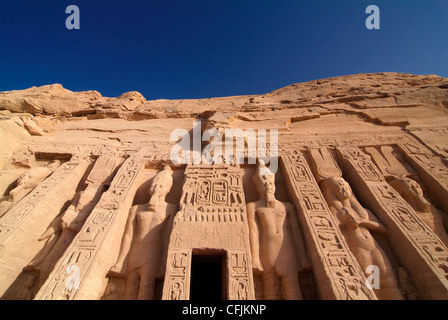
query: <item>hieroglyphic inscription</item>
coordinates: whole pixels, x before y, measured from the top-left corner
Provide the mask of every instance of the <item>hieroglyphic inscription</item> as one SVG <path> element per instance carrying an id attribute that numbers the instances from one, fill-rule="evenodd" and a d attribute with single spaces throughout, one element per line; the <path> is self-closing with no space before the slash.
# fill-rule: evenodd
<path id="1" fill-rule="evenodd" d="M 326 203 L 306 161 L 300 152 L 294 152 L 282 156 L 281 160 L 282 167 L 286 175 L 286 180 L 292 192 L 291 196 L 298 210 L 300 223 L 305 228 L 304 232 L 308 234 L 313 243 L 308 245 L 314 246 L 317 251 L 319 259 L 313 259 L 312 263 L 316 267 L 321 269 L 325 274 L 329 283 L 326 287 L 321 289 L 321 295 L 328 299 L 340 299 L 344 300 L 357 299 L 376 299 L 373 293 L 366 288 L 364 274 L 345 243 L 341 234 L 339 228 Z M 319 285 L 324 285 L 322 281 Z M 332 288 L 332 292 L 327 288 Z"/>
<path id="2" fill-rule="evenodd" d="M 354 168 L 364 181 L 376 182 L 380 182 L 384 180 L 383 176 L 379 170 L 373 163 L 368 155 L 364 153 L 358 148 L 347 148 L 343 150 L 347 158 L 351 159 L 355 159 L 357 160 L 352 162 Z"/>
<path id="3" fill-rule="evenodd" d="M 194 248 L 199 248 L 203 247 L 216 248 L 225 247 L 231 249 L 243 249 L 246 245 L 244 241 L 247 234 L 244 226 L 241 222 L 213 223 L 212 221 L 206 222 L 187 221 L 177 223 L 171 234 L 171 238 L 170 243 L 173 248 L 181 248 L 185 247 Z"/>
<path id="4" fill-rule="evenodd" d="M 100 246 L 105 240 L 106 234 L 121 206 L 125 201 L 127 194 L 137 175 L 143 166 L 143 158 L 138 154 L 127 159 L 124 163 L 111 183 L 110 188 L 101 199 L 98 204 L 92 212 L 82 229 L 56 265 L 49 277 L 36 296 L 37 300 L 42 299 L 46 300 L 61 299 L 74 299 L 79 290 L 73 289 L 67 290 L 66 281 L 69 275 L 66 271 L 68 267 L 75 265 L 79 270 L 81 289 L 82 290 L 83 281 L 94 263 L 94 258 Z"/>
<path id="5" fill-rule="evenodd" d="M 229 273 L 228 286 L 228 300 L 254 300 L 253 291 L 249 288 L 253 288 L 252 277 L 249 276 L 250 269 L 248 257 L 248 253 L 244 251 L 227 251 L 227 261 Z"/>
<path id="6" fill-rule="evenodd" d="M 326 137 L 323 135 L 319 135 L 319 137 L 314 136 L 308 136 L 300 137 L 300 139 L 295 139 L 288 142 L 283 142 L 281 145 L 280 155 L 284 152 L 289 152 L 293 150 L 297 150 L 298 148 L 305 149 L 315 148 L 318 149 L 323 147 L 326 148 L 332 148 L 340 146 L 359 146 L 380 145 L 400 143 L 404 142 L 407 138 L 406 136 L 396 131 L 388 134 L 387 133 L 377 136 L 370 134 L 363 135 L 361 132 L 357 132 L 351 137 L 347 134 L 345 138 Z"/>
<path id="7" fill-rule="evenodd" d="M 412 244 L 412 248 L 417 251 L 420 256 L 424 258 L 424 261 L 445 288 L 445 296 L 448 292 L 448 249 L 440 240 L 432 230 L 422 221 L 412 208 L 398 193 L 395 189 L 388 184 L 383 176 L 379 174 L 379 181 L 365 179 L 365 172 L 363 168 L 374 168 L 373 162 L 368 163 L 367 158 L 359 149 L 353 150 L 354 149 L 337 148 L 338 154 L 343 166 L 348 170 L 354 170 L 355 175 L 352 178 L 352 183 L 361 182 L 365 185 L 372 195 L 365 198 L 365 202 L 376 208 L 375 212 L 382 221 L 390 229 L 399 229 L 399 232 L 392 232 L 392 237 L 397 237 L 404 236 L 408 243 Z M 406 261 L 406 254 L 401 247 L 397 252 L 402 254 L 403 261 Z"/>
<path id="8" fill-rule="evenodd" d="M 169 253 L 168 261 L 170 262 L 167 266 L 168 281 L 165 281 L 165 287 L 163 291 L 163 300 L 189 300 L 189 291 L 191 256 L 191 250 L 176 250 Z"/>
<path id="9" fill-rule="evenodd" d="M 189 221 L 204 222 L 229 222 L 244 221 L 244 216 L 245 208 L 242 184 L 239 168 L 226 165 L 216 165 L 214 166 L 188 166 L 185 172 L 186 178 L 184 188 L 185 192 L 181 199 L 181 208 L 184 208 L 182 216 Z"/>

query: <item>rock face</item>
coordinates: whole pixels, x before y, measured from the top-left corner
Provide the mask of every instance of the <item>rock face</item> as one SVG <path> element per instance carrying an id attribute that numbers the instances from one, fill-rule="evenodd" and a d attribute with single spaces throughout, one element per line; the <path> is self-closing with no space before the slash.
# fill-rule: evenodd
<path id="1" fill-rule="evenodd" d="M 5 299 L 199 299 L 204 298 L 246 300 L 259 299 L 448 299 L 448 79 L 433 75 L 423 76 L 393 73 L 351 75 L 296 84 L 262 95 L 182 100 L 148 100 L 137 92 L 127 92 L 116 98 L 106 98 L 96 91 L 72 92 L 58 84 L 0 93 L 0 192 L 0 298 Z"/>

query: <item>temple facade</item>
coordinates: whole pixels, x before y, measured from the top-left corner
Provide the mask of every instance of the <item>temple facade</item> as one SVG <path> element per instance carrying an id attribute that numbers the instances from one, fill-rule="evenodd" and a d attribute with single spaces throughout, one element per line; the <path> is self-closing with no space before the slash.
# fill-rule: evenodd
<path id="1" fill-rule="evenodd" d="M 361 107 L 361 98 L 307 104 L 306 108 L 298 102 L 283 101 L 248 106 L 246 111 L 217 110 L 208 113 L 153 119 L 119 119 L 112 117 L 63 116 L 55 117 L 5 113 L 2 123 L 26 130 L 15 117 L 31 119 L 48 130 L 40 134 L 24 134 L 1 160 L 0 177 L 3 196 L 0 206 L 0 298 L 7 300 L 126 300 L 228 300 L 378 300 L 417 300 L 448 299 L 448 156 L 442 142 L 445 135 L 446 111 L 439 110 L 438 127 L 417 123 L 420 103 Z M 279 141 L 267 141 L 264 158 L 248 153 L 249 141 L 243 139 L 244 153 L 239 164 L 224 158 L 207 163 L 180 163 L 173 161 L 172 150 L 178 141 L 170 141 L 170 133 L 177 128 L 185 128 L 193 139 L 192 120 L 200 122 L 200 134 L 211 128 L 223 133 L 229 128 L 277 130 Z M 381 111 L 390 122 L 370 121 L 365 114 Z M 409 110 L 408 124 L 393 120 L 403 116 L 403 110 Z M 202 141 L 199 151 L 204 151 L 213 144 Z M 349 107 L 365 112 L 363 116 L 347 111 Z M 43 119 L 59 122 L 45 128 Z"/>

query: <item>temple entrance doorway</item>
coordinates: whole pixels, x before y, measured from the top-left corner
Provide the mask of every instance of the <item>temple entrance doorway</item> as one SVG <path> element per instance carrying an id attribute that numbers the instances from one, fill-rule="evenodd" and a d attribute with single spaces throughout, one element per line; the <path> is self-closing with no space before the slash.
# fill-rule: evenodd
<path id="1" fill-rule="evenodd" d="M 190 294 L 190 300 L 225 300 L 227 296 L 226 287 L 227 287 L 226 266 L 225 252 L 221 251 L 213 252 L 208 252 L 193 253 L 191 267 Z"/>

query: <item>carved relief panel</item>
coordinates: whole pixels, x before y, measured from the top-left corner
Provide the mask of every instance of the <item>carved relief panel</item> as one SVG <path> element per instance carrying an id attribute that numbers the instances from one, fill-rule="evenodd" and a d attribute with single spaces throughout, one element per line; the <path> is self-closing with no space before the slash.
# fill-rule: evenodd
<path id="1" fill-rule="evenodd" d="M 371 155 L 372 159 L 385 176 L 386 180 L 415 211 L 420 219 L 440 238 L 445 245 L 448 245 L 448 215 L 434 205 L 438 198 L 437 193 L 433 194 L 436 183 L 428 181 L 429 175 L 425 174 L 423 167 L 430 170 L 431 166 L 421 167 L 414 161 L 414 165 L 418 170 L 414 169 L 410 163 L 404 158 L 403 147 L 395 146 L 383 146 L 379 147 L 368 147 L 364 150 Z M 424 149 L 417 149 L 417 145 L 412 144 L 413 147 L 406 148 L 408 151 L 417 152 L 420 157 Z M 444 176 L 439 174 L 444 166 L 439 162 L 439 171 L 433 176 L 437 178 Z M 436 159 L 428 153 L 425 156 L 427 161 L 432 161 Z M 427 188 L 423 180 L 426 180 L 429 184 Z M 424 173 L 421 176 L 418 171 Z M 413 155 L 407 155 L 408 158 Z M 440 203 L 436 204 L 440 207 Z"/>
<path id="2" fill-rule="evenodd" d="M 340 299 L 344 300 L 359 299 L 376 299 L 375 295 L 366 288 L 364 274 L 347 246 L 339 229 L 337 222 L 331 213 L 304 157 L 301 152 L 297 151 L 281 157 L 282 168 L 286 174 L 289 191 L 298 211 L 299 220 L 304 229 L 305 237 L 310 255 L 313 259 L 312 263 L 318 278 L 317 282 L 322 298 L 327 299 Z M 331 170 L 332 173 L 338 170 Z"/>
<path id="3" fill-rule="evenodd" d="M 325 199 L 332 213 L 338 222 L 346 242 L 367 277 L 371 266 L 376 266 L 381 274 L 381 283 L 377 288 L 373 288 L 376 295 L 379 299 L 388 299 L 397 300 L 403 298 L 399 289 L 394 269 L 387 254 L 382 246 L 378 242 L 376 238 L 376 234 L 386 234 L 387 231 L 381 222 L 377 218 L 375 214 L 360 204 L 351 187 L 348 183 L 342 176 L 342 172 L 339 169 L 339 175 L 322 177 L 318 175 L 318 167 L 324 165 L 329 165 L 324 163 L 319 163 L 319 158 L 316 159 L 316 153 L 310 152 L 315 174 L 320 180 L 320 185 Z M 370 174 L 366 171 L 373 168 L 368 162 L 367 157 L 363 157 L 361 165 L 357 168 L 364 173 L 366 177 L 376 177 L 376 174 Z M 332 157 L 328 149 L 324 151 L 321 148 L 321 152 L 328 154 L 327 163 L 337 166 L 336 161 L 330 161 Z M 360 156 L 353 151 L 353 156 Z"/>
<path id="4" fill-rule="evenodd" d="M 12 258 L 13 263 L 3 263 L 1 268 L 6 268 L 0 272 L 0 283 L 6 287 L 0 289 L 0 296 L 13 283 L 20 274 L 24 268 L 42 248 L 43 243 L 36 241 L 45 231 L 46 226 L 56 217 L 67 201 L 73 198 L 76 191 L 76 187 L 84 174 L 89 164 L 89 161 L 80 157 L 74 156 L 69 161 L 65 163 L 53 172 L 48 178 L 43 181 L 4 215 L 0 220 L 0 256 L 7 261 Z M 36 281 L 31 281 L 26 285 L 30 285 L 31 282 L 36 283 Z M 21 248 L 18 252 L 17 247 Z"/>
<path id="5" fill-rule="evenodd" d="M 227 298 L 234 299 L 238 298 L 254 299 L 249 246 L 245 202 L 242 184 L 242 178 L 240 168 L 235 166 L 225 165 L 204 166 L 192 165 L 185 168 L 185 177 L 180 204 L 180 209 L 175 218 L 169 244 L 167 266 L 163 294 L 163 299 L 173 299 L 173 297 L 179 297 L 183 299 L 190 297 L 189 276 L 191 272 L 191 263 L 186 264 L 185 280 L 180 281 L 173 268 L 175 253 L 199 249 L 209 253 L 213 250 L 224 250 L 227 254 L 227 273 L 229 278 L 227 290 Z M 172 288 L 183 288 L 182 295 L 175 294 Z M 239 254 L 231 255 L 235 251 Z"/>
<path id="6" fill-rule="evenodd" d="M 421 292 L 436 297 L 447 297 L 448 279 L 447 269 L 448 257 L 448 249 L 437 236 L 419 217 L 413 209 L 398 193 L 394 188 L 387 183 L 385 178 L 378 170 L 368 156 L 358 149 L 337 148 L 338 157 L 343 170 L 347 175 L 349 182 L 357 187 L 360 198 L 381 220 L 388 230 L 388 236 L 393 250 L 400 261 L 413 276 Z M 376 179 L 366 179 L 366 175 L 376 176 Z M 371 174 L 366 174 L 365 168 L 371 168 Z"/>
<path id="7" fill-rule="evenodd" d="M 106 234 L 110 235 L 109 231 L 118 227 L 117 221 L 129 207 L 125 206 L 130 202 L 134 182 L 143 165 L 143 158 L 137 154 L 127 159 L 120 168 L 107 191 L 107 197 L 103 197 L 92 212 L 81 230 L 58 262 L 46 281 L 37 294 L 35 299 L 51 300 L 56 299 L 73 299 L 78 298 L 83 299 L 83 295 L 94 295 L 98 300 L 100 292 L 93 290 L 82 290 L 82 286 L 100 288 L 109 267 L 113 262 L 108 262 L 112 258 L 109 252 L 115 248 L 110 248 L 116 241 L 111 238 L 106 239 Z M 71 274 L 68 269 L 74 266 L 77 271 L 79 287 L 67 285 L 70 281 Z M 96 281 L 101 283 L 95 285 Z"/>

